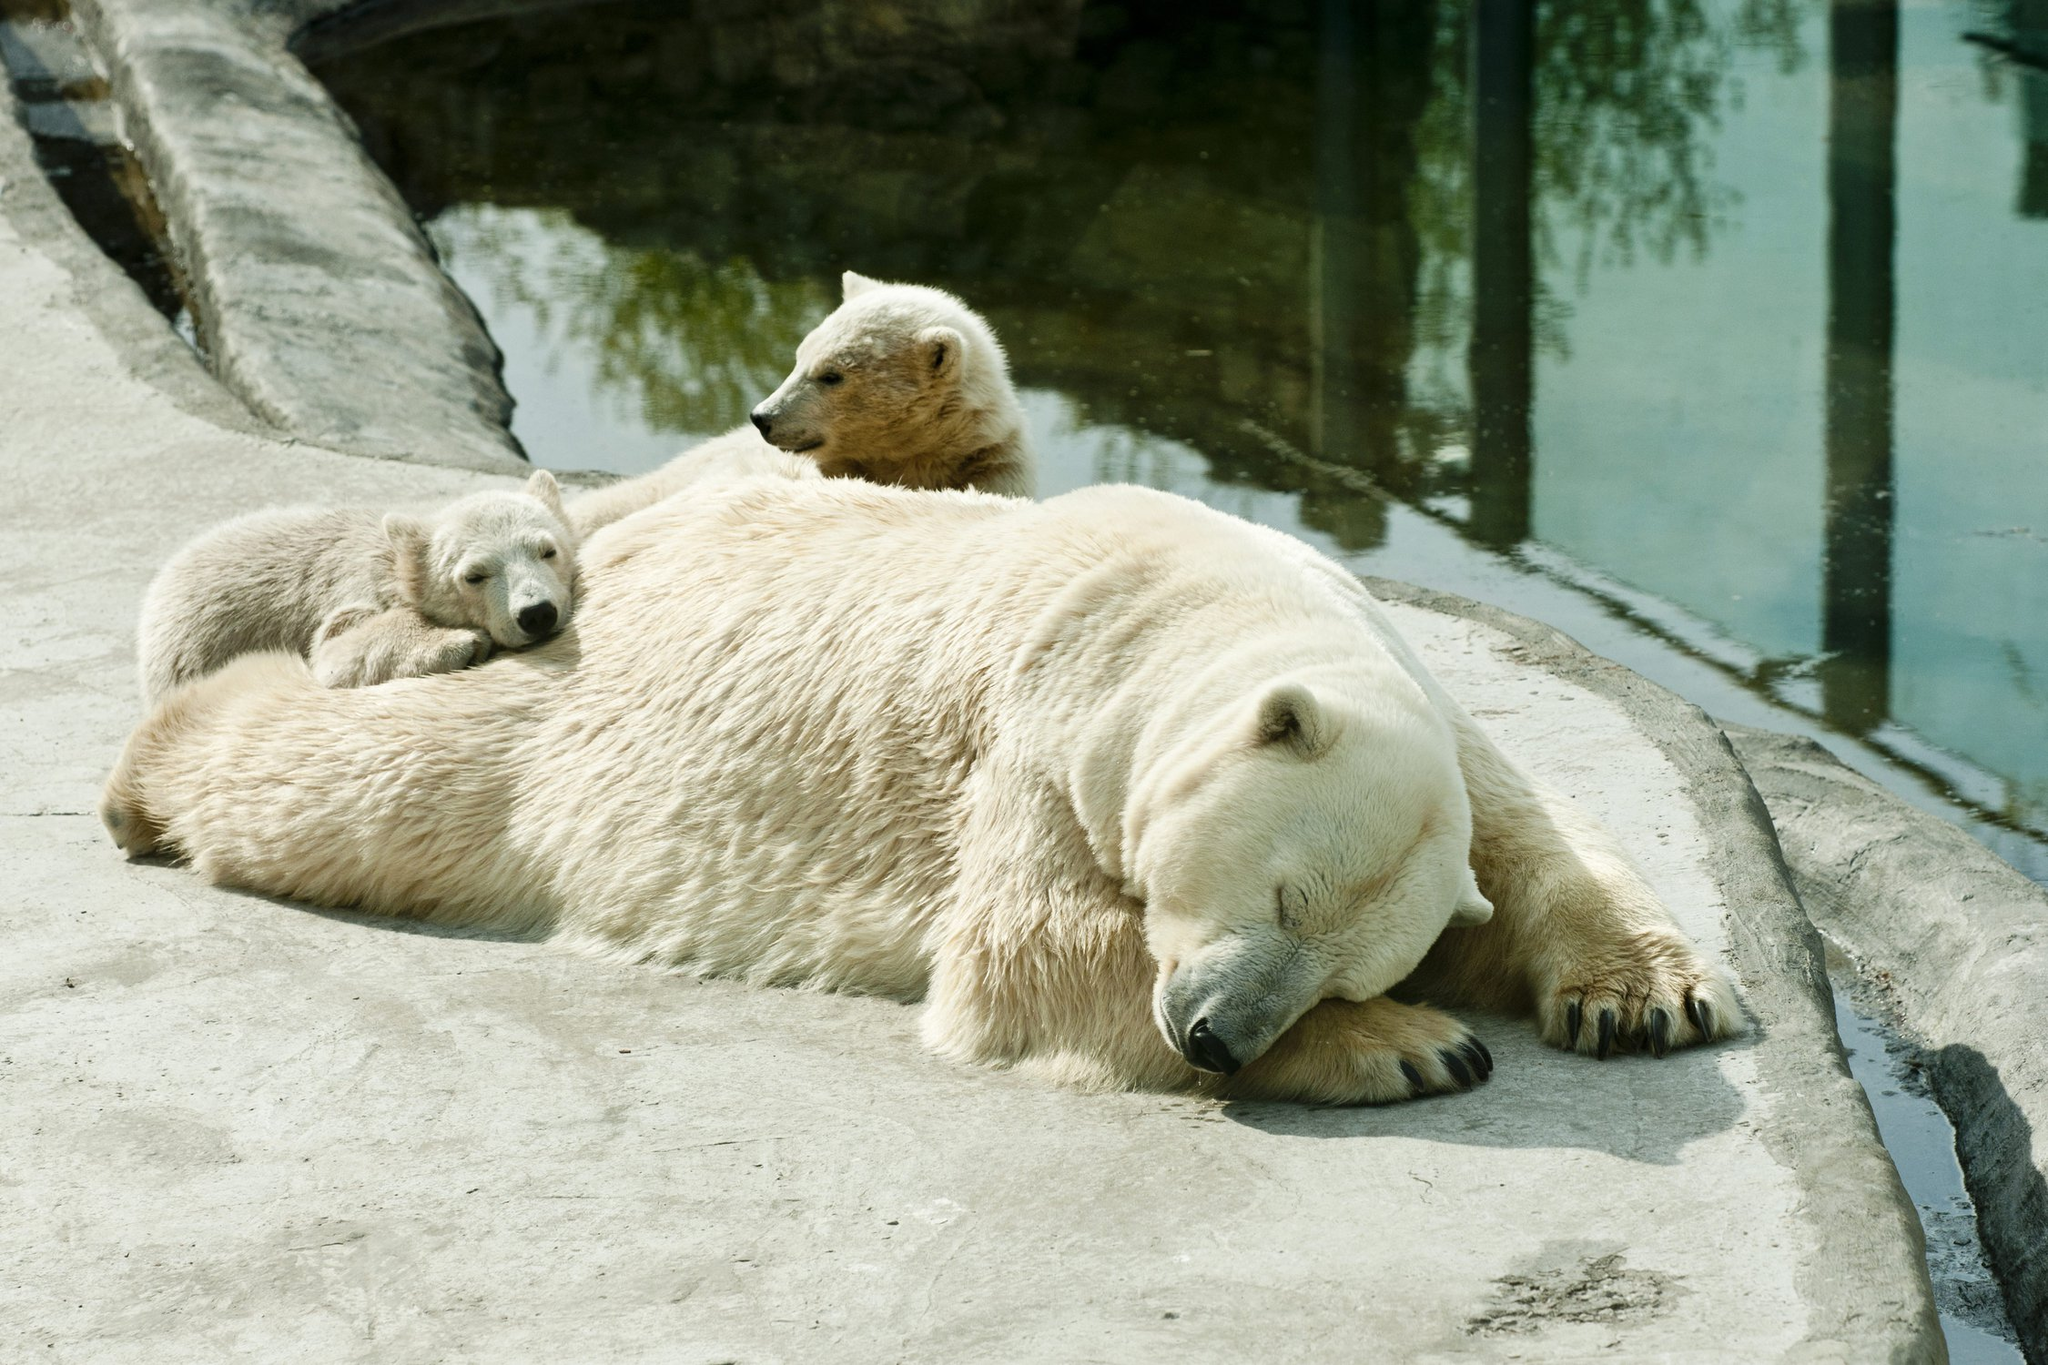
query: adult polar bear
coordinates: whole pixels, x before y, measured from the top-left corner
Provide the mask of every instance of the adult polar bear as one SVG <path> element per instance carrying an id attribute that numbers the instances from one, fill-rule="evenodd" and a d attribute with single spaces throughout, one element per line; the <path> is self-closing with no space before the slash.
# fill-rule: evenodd
<path id="1" fill-rule="evenodd" d="M 842 477 L 918 489 L 964 489 L 1027 497 L 1035 492 L 1035 469 L 1023 414 L 1001 345 L 986 322 L 959 298 L 932 287 L 880 282 L 848 270 L 842 274 L 843 303 L 800 342 L 792 372 L 751 414 L 751 424 L 695 446 L 654 471 L 586 493 L 569 504 L 569 516 L 584 536 L 690 486 L 758 474 L 791 478 Z"/>
<path id="2" fill-rule="evenodd" d="M 1098 486 L 1038 504 L 969 493 L 918 493 L 839 480 L 754 479 L 667 501 L 623 521 L 588 544 L 582 610 L 557 641 L 465 672 L 349 692 L 317 688 L 298 659 L 255 655 L 175 695 L 135 732 L 109 785 L 105 811 L 124 848 L 181 850 L 213 880 L 300 899 L 461 924 L 540 929 L 621 955 L 769 982 L 926 998 L 925 1038 L 948 1057 L 1035 1066 L 1066 1081 L 1322 1101 L 1383 1101 L 1467 1085 L 1491 1069 L 1484 1047 L 1450 1015 L 1383 996 L 1424 962 L 1425 988 L 1489 1006 L 1534 1007 L 1546 1039 L 1604 1056 L 1616 1043 L 1659 1051 L 1738 1028 L 1735 998 L 1605 837 L 1518 774 L 1408 655 L 1354 579 L 1301 543 L 1160 492 Z M 1497 913 L 1472 889 L 1468 851 Z"/>

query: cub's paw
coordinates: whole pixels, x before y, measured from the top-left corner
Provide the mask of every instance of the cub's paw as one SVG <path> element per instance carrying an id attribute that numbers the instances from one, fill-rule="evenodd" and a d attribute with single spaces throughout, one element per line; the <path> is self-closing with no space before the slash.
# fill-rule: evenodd
<path id="1" fill-rule="evenodd" d="M 1560 954 L 1537 993 L 1540 1036 L 1551 1045 L 1603 1059 L 1617 1052 L 1647 1052 L 1660 1059 L 1673 1049 L 1730 1037 L 1741 1033 L 1745 1023 L 1737 997 L 1724 974 L 1676 932 L 1646 932 L 1577 953 Z"/>
<path id="2" fill-rule="evenodd" d="M 1484 1043 L 1455 1017 L 1426 1006 L 1405 1004 L 1381 997 L 1363 1002 L 1328 999 L 1314 1006 L 1264 1054 L 1218 1086 L 1219 1093 L 1230 1098 L 1278 1099 L 1333 1104 L 1384 1103 L 1468 1089 L 1490 1077 L 1494 1061 Z"/>
<path id="3" fill-rule="evenodd" d="M 390 676 L 394 678 L 417 677 L 461 670 L 483 662 L 491 656 L 493 642 L 487 633 L 463 629 L 435 629 L 426 633 L 425 637 L 399 659 Z"/>

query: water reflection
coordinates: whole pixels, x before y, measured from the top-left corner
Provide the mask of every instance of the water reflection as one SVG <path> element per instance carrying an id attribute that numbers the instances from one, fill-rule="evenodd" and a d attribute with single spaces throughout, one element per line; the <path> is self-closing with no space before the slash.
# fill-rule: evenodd
<path id="1" fill-rule="evenodd" d="M 1432 524 L 1581 591 L 1756 694 L 1865 740 L 2012 826 L 2048 825 L 2048 250 L 2044 0 L 1899 9 L 1895 0 L 1607 0 L 1577 4 L 1010 0 L 1006 3 L 795 4 L 680 15 L 673 4 L 620 0 L 444 28 L 353 51 L 351 29 L 321 30 L 307 47 L 507 351 L 518 435 L 544 462 L 634 469 L 730 424 L 774 382 L 844 266 L 954 287 L 985 310 L 1012 350 L 1056 488 L 1110 477 L 1155 482 L 1285 527 L 1382 571 L 1517 589 L 1477 550 L 1466 569 L 1387 563 Z"/>
<path id="2" fill-rule="evenodd" d="M 1829 17 L 1828 286 L 1825 429 L 1827 482 L 1820 675 L 1824 713 L 1837 727 L 1860 735 L 1881 722 L 1888 711 L 1891 648 L 1893 508 L 1892 386 L 1898 57 L 1898 0 L 1832 0 Z"/>

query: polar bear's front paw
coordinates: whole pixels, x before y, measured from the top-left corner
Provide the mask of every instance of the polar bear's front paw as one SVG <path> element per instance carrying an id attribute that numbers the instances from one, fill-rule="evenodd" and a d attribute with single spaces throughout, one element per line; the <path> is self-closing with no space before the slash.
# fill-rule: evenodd
<path id="1" fill-rule="evenodd" d="M 457 628 L 429 630 L 416 646 L 406 652 L 392 672 L 392 678 L 417 677 L 462 670 L 489 659 L 493 647 L 492 637 L 483 632 Z"/>
<path id="2" fill-rule="evenodd" d="M 1228 1098 L 1282 1099 L 1318 1103 L 1384 1103 L 1468 1089 L 1490 1077 L 1494 1062 L 1485 1044 L 1456 1018 L 1426 1006 L 1406 1004 L 1382 997 L 1366 1001 L 1326 1000 L 1313 1007 L 1262 1056 L 1217 1087 Z"/>
<path id="3" fill-rule="evenodd" d="M 1727 978 L 1676 932 L 1643 932 L 1624 941 L 1566 956 L 1551 969 L 1549 983 L 1538 992 L 1539 1033 L 1553 1046 L 1603 1059 L 1616 1052 L 1646 1051 L 1661 1058 L 1672 1049 L 1734 1036 L 1745 1027 L 1740 1006 Z"/>

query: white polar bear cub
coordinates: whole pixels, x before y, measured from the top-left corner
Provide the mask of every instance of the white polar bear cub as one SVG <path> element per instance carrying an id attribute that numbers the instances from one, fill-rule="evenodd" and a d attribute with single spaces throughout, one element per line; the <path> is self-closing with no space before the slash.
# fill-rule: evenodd
<path id="1" fill-rule="evenodd" d="M 570 505 L 571 518 L 584 536 L 684 488 L 741 476 L 766 474 L 789 478 L 843 477 L 919 489 L 970 489 L 1024 498 L 1034 495 L 1035 471 L 1023 414 L 1002 347 L 986 322 L 957 297 L 932 287 L 878 282 L 848 270 L 842 275 L 843 303 L 801 342 L 792 374 L 752 412 L 750 425 L 705 442 L 653 472 L 584 494 Z"/>
<path id="2" fill-rule="evenodd" d="M 576 539 L 565 518 L 556 480 L 545 470 L 534 473 L 521 491 L 487 491 L 459 499 L 429 519 L 357 508 L 285 508 L 256 512 L 225 522 L 184 547 L 155 578 L 146 593 L 138 635 L 144 698 L 150 703 L 245 653 L 283 650 L 312 658 L 315 675 L 326 686 L 357 686 L 461 668 L 487 657 L 493 646 L 517 649 L 547 638 L 565 622 L 573 606 Z"/>
<path id="3" fill-rule="evenodd" d="M 1399 1100 L 1483 1082 L 1491 1054 L 1456 1017 L 1384 994 L 1418 969 L 1433 1001 L 1533 1011 L 1547 1040 L 1593 1055 L 1710 1041 L 1741 1026 L 1733 993 L 1605 835 L 1514 769 L 1405 651 L 1358 581 L 1299 542 L 1160 492 L 1096 486 L 1045 502 L 877 487 L 854 480 L 761 478 L 667 500 L 609 529 L 586 557 L 587 595 L 572 632 L 512 661 L 379 693 L 318 689 L 297 659 L 252 656 L 170 698 L 135 730 L 105 791 L 102 818 L 130 854 L 177 850 L 213 881 L 328 905 L 515 931 L 547 931 L 628 959 L 923 1001 L 925 1038 L 937 1052 L 1096 1086 L 1195 1088 L 1225 1096 L 1349 1102 Z"/>

